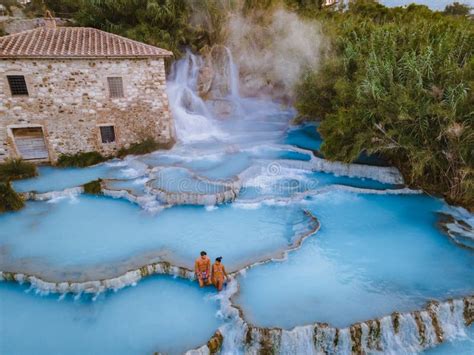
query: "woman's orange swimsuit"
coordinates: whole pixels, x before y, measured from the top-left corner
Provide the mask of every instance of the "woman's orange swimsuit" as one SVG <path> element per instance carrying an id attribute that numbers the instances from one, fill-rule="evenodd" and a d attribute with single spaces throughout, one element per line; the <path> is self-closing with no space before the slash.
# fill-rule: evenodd
<path id="1" fill-rule="evenodd" d="M 213 280 L 215 284 L 217 281 L 224 282 L 225 280 L 226 273 L 224 265 L 220 263 L 214 263 L 212 267 L 213 276 Z"/>

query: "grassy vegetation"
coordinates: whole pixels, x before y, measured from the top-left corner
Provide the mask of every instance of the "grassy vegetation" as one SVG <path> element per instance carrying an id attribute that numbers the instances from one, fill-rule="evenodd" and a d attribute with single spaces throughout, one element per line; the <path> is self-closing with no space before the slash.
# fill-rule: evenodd
<path id="1" fill-rule="evenodd" d="M 474 112 L 474 60 L 472 55 L 474 48 L 474 23 L 469 15 L 469 8 L 458 3 L 448 6 L 444 12 L 434 12 L 423 6 L 411 5 L 405 8 L 387 8 L 372 0 L 352 0 L 346 12 L 339 7 L 323 10 L 319 0 L 92 0 L 33 0 L 32 5 L 41 16 L 46 6 L 61 17 L 72 17 L 79 26 L 91 26 L 171 50 L 179 57 L 186 47 L 196 50 L 222 41 L 226 34 L 226 20 L 237 10 L 244 15 L 259 12 L 263 21 L 278 5 L 294 11 L 309 21 L 320 21 L 333 51 L 323 59 L 322 67 L 316 72 L 306 73 L 297 88 L 296 106 L 302 118 L 321 120 L 320 132 L 324 141 L 322 148 L 325 158 L 349 162 L 356 160 L 362 153 L 379 155 L 399 168 L 409 184 L 446 197 L 450 201 L 474 209 Z M 119 156 L 130 154 L 143 154 L 159 148 L 148 142 L 119 151 Z"/>
<path id="2" fill-rule="evenodd" d="M 129 148 L 122 148 L 117 152 L 117 157 L 122 158 L 128 155 L 140 155 L 147 154 L 160 149 L 169 149 L 172 147 L 173 143 L 164 144 L 157 142 L 152 138 L 147 138 L 142 141 L 137 143 L 131 144 Z"/>
<path id="3" fill-rule="evenodd" d="M 82 152 L 75 154 L 63 154 L 59 156 L 56 166 L 61 167 L 86 167 L 98 164 L 113 158 L 113 156 L 106 157 L 97 152 Z M 119 158 L 123 158 L 128 155 L 143 155 L 161 149 L 170 149 L 175 142 L 172 142 L 165 144 L 160 143 L 151 138 L 146 138 L 140 142 L 134 143 L 127 148 L 124 147 L 119 150 L 116 156 Z"/>
<path id="4" fill-rule="evenodd" d="M 37 169 L 35 165 L 31 163 L 24 161 L 20 159 L 10 159 L 3 163 L 0 163 L 0 181 L 8 181 L 28 178 L 32 177 L 37 176 Z"/>
<path id="5" fill-rule="evenodd" d="M 60 155 L 56 164 L 57 166 L 62 167 L 86 167 L 98 164 L 107 160 L 108 158 L 103 156 L 98 152 L 82 152 L 75 154 L 64 154 Z"/>
<path id="6" fill-rule="evenodd" d="M 9 211 L 15 211 L 20 209 L 24 206 L 24 202 L 22 198 L 15 191 L 12 187 L 10 181 L 0 182 L 0 214 Z"/>
<path id="7" fill-rule="evenodd" d="M 399 168 L 409 184 L 435 194 L 444 195 L 448 201 L 474 209 L 474 97 L 473 93 L 474 75 L 474 23 L 466 16 L 431 12 L 427 7 L 412 5 L 406 8 L 387 8 L 372 1 L 358 1 L 351 3 L 348 11 L 328 14 L 320 16 L 331 39 L 333 51 L 324 61 L 322 68 L 317 72 L 307 73 L 300 83 L 297 92 L 296 106 L 302 116 L 321 120 L 319 130 L 324 140 L 322 150 L 326 158 L 350 162 L 356 160 L 362 153 L 379 154 Z"/>
<path id="8" fill-rule="evenodd" d="M 15 211 L 24 207 L 24 202 L 20 195 L 15 191 L 11 185 L 10 181 L 37 176 L 37 169 L 35 165 L 24 161 L 20 159 L 10 159 L 5 162 L 0 164 L 0 213 L 8 211 Z"/>
<path id="9" fill-rule="evenodd" d="M 72 18 L 78 25 L 93 27 L 124 36 L 173 51 L 178 56 L 182 56 L 184 47 L 190 47 L 196 50 L 213 41 L 220 35 L 219 26 L 225 19 L 222 9 L 226 1 L 214 0 L 105 0 L 98 1 L 91 0 L 33 0 L 27 10 L 40 16 L 44 13 L 45 9 L 49 9 L 57 16 Z"/>
<path id="10" fill-rule="evenodd" d="M 102 181 L 101 179 L 97 179 L 89 182 L 83 185 L 84 189 L 84 192 L 87 194 L 100 195 L 103 193 L 102 190 L 102 184 L 101 186 Z"/>

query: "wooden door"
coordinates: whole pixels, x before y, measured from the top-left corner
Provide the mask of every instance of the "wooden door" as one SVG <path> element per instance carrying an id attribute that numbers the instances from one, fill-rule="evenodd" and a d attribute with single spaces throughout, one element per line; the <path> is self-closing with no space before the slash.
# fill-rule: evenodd
<path id="1" fill-rule="evenodd" d="M 49 158 L 48 151 L 45 142 L 43 132 L 41 127 L 29 127 L 27 128 L 16 128 L 12 130 L 18 152 L 24 160 L 35 160 L 40 159 L 44 160 Z"/>

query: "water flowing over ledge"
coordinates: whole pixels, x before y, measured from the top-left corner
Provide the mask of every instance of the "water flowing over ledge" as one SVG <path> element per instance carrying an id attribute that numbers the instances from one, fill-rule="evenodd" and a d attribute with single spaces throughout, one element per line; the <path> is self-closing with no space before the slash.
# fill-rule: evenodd
<path id="1" fill-rule="evenodd" d="M 54 191 L 41 193 L 33 192 L 25 192 L 21 193 L 21 194 L 25 200 L 42 201 L 54 200 L 61 198 L 70 198 L 78 195 L 84 193 L 84 189 L 81 185 L 77 187 L 69 188 L 59 191 Z"/>
<path id="2" fill-rule="evenodd" d="M 464 209 L 460 207 L 450 207 L 448 211 L 439 212 L 440 219 L 438 223 L 439 228 L 457 245 L 474 251 L 474 218 Z"/>
<path id="3" fill-rule="evenodd" d="M 198 175 L 186 168 L 154 168 L 153 170 L 155 177 L 146 182 L 146 188 L 151 194 L 156 196 L 161 201 L 170 205 L 216 205 L 234 201 L 238 195 L 242 185 L 238 178 L 226 180 L 211 180 Z M 185 172 L 185 176 L 158 176 L 163 171 L 172 169 Z"/>
<path id="4" fill-rule="evenodd" d="M 255 327 L 243 320 L 242 310 L 232 305 L 230 301 L 232 295 L 238 292 L 238 284 L 232 280 L 221 301 L 221 314 L 232 321 L 220 328 L 219 333 L 222 337 L 219 341 L 217 350 L 209 345 L 216 343 L 212 340 L 200 348 L 188 351 L 186 355 L 212 354 L 218 352 L 225 354 L 235 353 L 254 354 L 338 354 L 344 355 L 355 354 L 381 353 L 388 354 L 413 354 L 438 345 L 445 341 L 449 341 L 466 336 L 466 328 L 474 323 L 474 295 L 458 299 L 451 299 L 443 302 L 431 301 L 422 309 L 403 313 L 394 312 L 390 315 L 379 318 L 356 323 L 346 328 L 337 328 L 325 323 L 316 323 L 304 326 L 298 326 L 290 330 L 278 328 L 269 328 Z"/>
<path id="5" fill-rule="evenodd" d="M 174 266 L 166 262 L 159 262 L 144 266 L 138 269 L 130 271 L 120 276 L 109 279 L 99 280 L 94 281 L 76 282 L 65 281 L 61 282 L 49 282 L 35 276 L 12 272 L 4 272 L 0 271 L 0 281 L 10 281 L 17 282 L 21 284 L 26 283 L 30 284 L 32 289 L 41 294 L 46 294 L 53 293 L 64 294 L 68 293 L 79 294 L 83 293 L 98 294 L 110 290 L 117 291 L 125 287 L 134 286 L 144 277 L 156 274 L 161 275 L 167 275 L 184 278 L 185 279 L 194 280 L 194 272 L 186 268 Z"/>
<path id="6" fill-rule="evenodd" d="M 335 184 L 297 193 L 289 197 L 274 197 L 264 196 L 253 199 L 238 199 L 239 192 L 242 188 L 242 180 L 247 178 L 262 167 L 250 167 L 233 180 L 219 182 L 229 190 L 215 195 L 206 194 L 180 193 L 174 193 L 154 188 L 149 188 L 153 193 L 142 195 L 137 195 L 128 189 L 118 189 L 109 187 L 108 182 L 117 180 L 107 179 L 102 180 L 102 195 L 119 199 L 124 199 L 140 206 L 144 209 L 154 213 L 163 209 L 175 205 L 197 205 L 212 206 L 217 204 L 233 202 L 247 204 L 265 202 L 269 203 L 276 202 L 293 202 L 302 200 L 307 197 L 318 195 L 336 190 L 362 194 L 394 195 L 409 194 L 423 194 L 422 190 L 414 190 L 409 188 L 377 189 L 365 188 Z M 60 191 L 54 191 L 42 193 L 32 192 L 23 192 L 21 194 L 25 200 L 38 201 L 52 201 L 64 198 L 72 198 L 84 193 L 84 188 L 80 186 L 78 187 L 70 188 Z M 161 204 L 157 197 L 162 201 L 167 204 Z M 148 185 L 153 179 L 146 182 Z"/>
<path id="7" fill-rule="evenodd" d="M 333 327 L 329 324 L 317 322 L 309 325 L 295 327 L 289 330 L 277 328 L 256 327 L 246 321 L 244 311 L 238 306 L 233 303 L 233 299 L 239 292 L 240 285 L 234 278 L 220 296 L 221 304 L 221 315 L 230 321 L 218 330 L 223 337 L 220 341 L 217 353 L 228 354 L 240 353 L 247 354 L 339 354 L 343 355 L 379 353 L 390 354 L 413 354 L 438 345 L 443 342 L 465 337 L 467 328 L 474 323 L 474 295 L 443 301 L 429 301 L 424 308 L 408 312 L 394 312 L 390 315 L 362 322 L 355 323 L 348 327 L 342 328 Z M 199 348 L 188 351 L 187 355 L 215 354 L 209 343 Z M 239 272 L 244 275 L 245 270 L 258 265 L 254 264 Z"/>
<path id="8" fill-rule="evenodd" d="M 333 173 L 337 175 L 341 175 L 350 177 L 369 178 L 385 183 L 392 184 L 403 184 L 404 182 L 403 178 L 398 170 L 393 167 L 382 167 L 359 164 L 348 164 L 340 162 L 333 162 L 317 157 L 313 157 L 311 161 L 312 167 L 313 170 Z"/>
<path id="9" fill-rule="evenodd" d="M 389 316 L 354 324 L 347 328 L 334 328 L 327 324 L 317 323 L 311 325 L 296 327 L 291 330 L 261 328 L 249 326 L 246 331 L 243 347 L 248 354 L 267 352 L 283 354 L 315 354 L 324 353 L 347 354 L 355 353 L 357 354 L 379 352 L 392 354 L 409 353 L 416 353 L 446 341 L 465 335 L 465 327 L 471 325 L 474 320 L 474 295 L 462 299 L 450 300 L 443 302 L 429 302 L 424 309 L 406 313 L 394 313 Z"/>
<path id="10" fill-rule="evenodd" d="M 57 293 L 62 294 L 72 293 L 76 294 L 87 293 L 98 294 L 110 290 L 117 291 L 128 286 L 134 286 L 143 278 L 154 274 L 167 275 L 193 280 L 195 279 L 194 271 L 185 267 L 173 265 L 169 262 L 165 261 L 161 261 L 142 266 L 142 267 L 129 271 L 122 275 L 112 278 L 97 280 L 88 280 L 82 282 L 67 280 L 56 282 L 47 281 L 40 277 L 19 272 L 11 271 L 0 271 L 0 281 L 13 281 L 21 284 L 26 283 L 30 284 L 32 289 L 41 294 Z M 236 271 L 228 274 L 233 276 L 252 267 L 270 262 L 284 259 L 288 252 L 295 250 L 301 247 L 305 239 L 316 233 L 320 229 L 320 224 L 316 217 L 308 211 L 303 212 L 309 217 L 310 225 L 307 232 L 301 233 L 295 237 L 293 243 L 283 250 L 279 250 L 262 258 L 262 259 L 244 266 Z"/>
<path id="11" fill-rule="evenodd" d="M 375 189 L 361 188 L 343 185 L 339 185 L 335 184 L 308 191 L 297 193 L 289 197 L 280 197 L 264 196 L 252 199 L 238 199 L 232 204 L 237 207 L 248 208 L 251 206 L 256 207 L 261 204 L 272 205 L 287 205 L 297 203 L 301 203 L 304 199 L 313 197 L 324 194 L 330 193 L 335 191 L 339 191 L 357 194 L 378 195 L 418 195 L 424 193 L 419 190 L 413 190 L 409 188 L 391 189 L 381 190 Z"/>
<path id="12" fill-rule="evenodd" d="M 61 180 L 67 180 L 67 188 L 62 191 L 47 192 L 52 186 L 62 190 L 65 186 L 57 186 L 58 181 L 48 181 L 49 188 L 38 189 L 40 193 L 24 192 L 24 197 L 31 200 L 52 201 L 68 198 L 80 200 L 85 190 L 81 187 L 70 187 L 100 178 L 103 195 L 132 202 L 148 212 L 164 212 L 159 217 L 164 217 L 173 205 L 206 205 L 199 218 L 226 209 L 230 206 L 210 207 L 230 202 L 237 209 L 251 209 L 269 205 L 287 205 L 300 203 L 302 208 L 316 196 L 337 190 L 358 194 L 388 195 L 419 194 L 423 192 L 399 186 L 403 184 L 403 178 L 395 168 L 333 162 L 315 156 L 311 150 L 294 147 L 275 138 L 287 129 L 285 117 L 277 117 L 273 103 L 257 104 L 239 97 L 235 69 L 230 62 L 232 89 L 229 97 L 216 97 L 210 102 L 204 102 L 197 94 L 195 88 L 200 66 L 200 58 L 188 54 L 188 58 L 180 63 L 174 82 L 170 84 L 170 102 L 176 118 L 180 143 L 172 150 L 103 164 L 74 173 L 85 174 L 73 183 L 61 174 Z M 407 308 L 393 308 L 385 312 L 358 317 L 336 327 L 325 323 L 315 323 L 290 329 L 258 327 L 251 325 L 243 310 L 232 302 L 243 282 L 238 276 L 259 265 L 291 259 L 289 252 L 300 248 L 306 239 L 319 231 L 319 221 L 307 211 L 312 218 L 312 224 L 301 224 L 297 234 L 295 228 L 288 243 L 271 252 L 266 249 L 250 260 L 248 253 L 241 264 L 235 264 L 227 288 L 222 292 L 212 297 L 221 302 L 217 318 L 226 321 L 206 344 L 186 354 L 233 353 L 332 354 L 371 353 L 414 353 L 462 335 L 466 326 L 474 322 L 474 295 L 441 302 L 431 302 L 419 310 L 388 315 L 393 310 L 407 310 L 421 308 L 423 303 Z M 116 259 L 104 263 L 104 254 L 100 255 L 104 268 L 92 275 L 79 276 L 63 273 L 55 279 L 56 273 L 43 277 L 33 274 L 40 269 L 6 266 L 0 274 L 0 280 L 30 284 L 30 289 L 42 294 L 75 294 L 68 298 L 81 299 L 81 294 L 92 294 L 87 299 L 101 300 L 99 294 L 137 285 L 144 286 L 153 278 L 142 280 L 150 275 L 166 275 L 193 280 L 194 274 L 188 261 L 192 261 L 195 250 L 182 260 L 170 257 L 157 258 L 155 254 L 148 259 L 141 252 L 132 264 L 129 259 L 117 270 Z M 246 186 L 253 187 L 265 178 L 269 182 L 292 180 L 305 185 L 303 190 L 273 191 L 271 183 L 269 191 L 245 194 Z M 167 169 L 172 172 L 185 171 L 184 186 L 172 175 L 172 181 L 159 175 Z M 312 317 L 317 313 L 315 308 L 307 307 L 312 319 L 291 324 L 308 324 L 316 320 L 333 322 L 322 317 Z M 464 227 L 457 219 L 446 224 L 453 233 Z M 439 299 L 470 294 L 472 290 L 460 293 L 452 293 Z M 314 172 L 333 173 L 329 181 Z M 222 108 L 229 111 L 227 117 L 216 117 Z M 361 178 L 359 182 L 337 178 L 341 176 Z M 358 320 L 379 316 L 379 318 L 346 326 Z M 212 330 L 193 346 L 205 340 L 218 326 L 213 326 Z M 370 179 L 396 187 L 362 181 Z M 234 113 L 238 113 L 238 124 L 232 121 Z M 259 115 L 251 113 L 260 110 L 261 120 L 253 120 Z M 267 122 L 266 114 L 276 116 Z M 224 166 L 215 169 L 215 161 Z M 227 59 L 232 62 L 230 53 L 227 49 Z M 242 233 L 237 241 L 242 245 Z M 43 276 L 55 269 L 50 267 Z M 125 236 L 134 235 L 135 229 Z M 131 290 L 121 290 L 121 295 Z M 312 186 L 305 179 L 315 182 Z M 210 155 L 216 155 L 213 163 Z M 230 219 L 236 220 L 234 213 Z"/>

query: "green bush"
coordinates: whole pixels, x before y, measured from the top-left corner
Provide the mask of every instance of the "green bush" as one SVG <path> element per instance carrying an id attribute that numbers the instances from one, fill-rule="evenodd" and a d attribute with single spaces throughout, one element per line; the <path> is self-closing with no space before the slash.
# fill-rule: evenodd
<path id="1" fill-rule="evenodd" d="M 102 187 L 101 183 L 102 181 L 101 179 L 97 179 L 89 182 L 83 185 L 84 189 L 84 192 L 87 194 L 100 195 L 104 192 L 102 192 Z"/>
<path id="2" fill-rule="evenodd" d="M 37 169 L 35 165 L 31 163 L 24 161 L 20 159 L 10 159 L 3 163 L 0 164 L 0 181 L 8 181 L 28 178 L 32 177 L 37 176 Z"/>
<path id="3" fill-rule="evenodd" d="M 64 154 L 60 155 L 56 164 L 57 166 L 62 167 L 86 167 L 98 164 L 107 160 L 108 158 L 104 157 L 98 152 L 82 152 L 75 154 Z"/>
<path id="4" fill-rule="evenodd" d="M 149 153 L 161 149 L 169 149 L 173 146 L 174 142 L 172 142 L 165 144 L 156 142 L 153 138 L 147 138 L 142 141 L 137 143 L 131 144 L 129 148 L 122 148 L 118 151 L 117 156 L 121 159 L 127 155 L 141 155 Z"/>
<path id="5" fill-rule="evenodd" d="M 399 168 L 408 184 L 437 195 L 442 195 L 449 201 L 474 209 L 474 133 L 473 129 L 474 81 L 474 23 L 464 17 L 444 15 L 438 12 L 433 12 L 424 6 L 411 5 L 406 8 L 387 8 L 373 1 L 359 0 L 350 3 L 349 10 L 323 20 L 331 39 L 332 54 L 323 60 L 321 70 L 304 75 L 297 89 L 296 106 L 301 116 L 321 120 L 319 130 L 323 139 L 322 152 L 326 158 L 348 162 L 354 161 L 363 153 L 380 155 Z"/>
<path id="6" fill-rule="evenodd" d="M 24 202 L 22 198 L 18 195 L 12 187 L 10 182 L 0 182 L 0 214 L 9 211 L 15 211 L 20 209 L 24 206 Z"/>
<path id="7" fill-rule="evenodd" d="M 453 2 L 455 3 L 446 6 L 444 12 L 445 14 L 455 16 L 465 16 L 463 17 L 469 16 L 470 12 L 472 8 L 468 5 L 459 3 L 460 2 Z"/>

